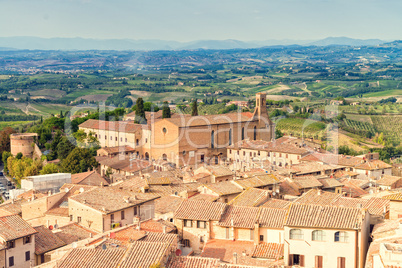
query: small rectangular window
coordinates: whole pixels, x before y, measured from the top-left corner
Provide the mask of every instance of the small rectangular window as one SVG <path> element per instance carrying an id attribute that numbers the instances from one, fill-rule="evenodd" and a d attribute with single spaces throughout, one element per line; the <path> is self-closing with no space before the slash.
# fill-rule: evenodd
<path id="1" fill-rule="evenodd" d="M 114 214 L 112 214 L 110 215 L 111 223 L 114 223 Z"/>
<path id="2" fill-rule="evenodd" d="M 8 249 L 13 248 L 15 247 L 15 241 L 10 241 L 8 242 L 7 243 L 7 248 L 10 248 Z"/>
<path id="3" fill-rule="evenodd" d="M 205 229 L 206 227 L 206 222 L 204 221 L 197 221 L 197 228 Z"/>
<path id="4" fill-rule="evenodd" d="M 81 217 L 79 215 L 77 218 L 77 222 L 80 223 L 81 223 Z"/>
<path id="5" fill-rule="evenodd" d="M 30 242 L 30 236 L 26 236 L 28 237 L 24 237 L 23 240 L 23 244 L 31 243 Z"/>
<path id="6" fill-rule="evenodd" d="M 134 214 L 136 217 L 137 213 L 137 207 L 134 207 Z"/>
<path id="7" fill-rule="evenodd" d="M 190 220 L 184 220 L 184 226 L 187 227 L 191 228 L 192 226 L 192 221 Z"/>
<path id="8" fill-rule="evenodd" d="M 28 261 L 30 260 L 30 251 L 26 251 L 25 254 L 25 260 Z"/>
<path id="9" fill-rule="evenodd" d="M 260 235 L 260 242 L 264 242 L 264 235 Z"/>
<path id="10" fill-rule="evenodd" d="M 9 267 L 15 266 L 14 265 L 14 257 L 9 257 Z"/>
<path id="11" fill-rule="evenodd" d="M 124 211 L 121 211 L 121 220 L 124 220 L 125 219 L 125 215 Z"/>
<path id="12" fill-rule="evenodd" d="M 127 138 L 125 138 L 125 142 L 127 142 Z"/>

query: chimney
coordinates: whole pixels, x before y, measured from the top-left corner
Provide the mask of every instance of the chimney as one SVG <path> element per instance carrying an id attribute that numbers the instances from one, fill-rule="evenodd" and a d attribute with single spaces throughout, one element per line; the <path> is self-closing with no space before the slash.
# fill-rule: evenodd
<path id="1" fill-rule="evenodd" d="M 141 223 L 139 219 L 137 229 L 139 232 L 141 229 Z"/>
<path id="2" fill-rule="evenodd" d="M 166 234 L 166 226 L 163 226 L 163 233 Z"/>

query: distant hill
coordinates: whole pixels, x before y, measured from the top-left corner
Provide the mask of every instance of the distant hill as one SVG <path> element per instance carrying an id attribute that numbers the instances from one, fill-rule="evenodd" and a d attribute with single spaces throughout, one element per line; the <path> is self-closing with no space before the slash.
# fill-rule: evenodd
<path id="1" fill-rule="evenodd" d="M 272 46 L 291 46 L 295 45 L 310 46 L 328 46 L 335 45 L 358 46 L 367 46 L 378 45 L 386 42 L 378 39 L 371 39 L 365 40 L 342 37 L 329 37 L 322 40 L 312 41 L 314 40 L 291 40 L 287 39 L 283 40 L 250 41 L 248 42 L 231 39 L 225 40 L 201 40 L 189 42 L 183 42 L 160 40 L 143 40 L 121 39 L 99 39 L 77 38 L 51 38 L 29 37 L 0 37 L 0 50 L 22 49 L 39 50 L 141 50 L 145 51 L 150 50 L 185 50 L 208 49 L 215 49 L 219 50 L 226 49 L 244 49 L 265 47 Z"/>
<path id="2" fill-rule="evenodd" d="M 308 45 L 321 46 L 342 45 L 349 46 L 374 46 L 379 45 L 385 43 L 385 41 L 377 39 L 368 39 L 364 40 L 360 39 L 356 39 L 345 37 L 329 37 L 324 39 L 309 43 Z"/>

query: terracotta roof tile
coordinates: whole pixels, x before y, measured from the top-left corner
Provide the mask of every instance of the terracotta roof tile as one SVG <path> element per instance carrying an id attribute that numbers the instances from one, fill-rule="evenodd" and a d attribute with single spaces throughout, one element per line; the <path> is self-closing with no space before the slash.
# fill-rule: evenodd
<path id="1" fill-rule="evenodd" d="M 10 216 L 6 216 L 0 217 L 0 236 L 6 241 L 14 240 L 22 237 L 31 235 L 37 233 L 37 231 L 33 228 L 25 221 L 19 216 L 17 215 L 8 215 Z"/>
<path id="2" fill-rule="evenodd" d="M 272 191 L 253 188 L 248 188 L 248 189 L 244 191 L 236 197 L 229 202 L 230 205 L 243 206 L 257 207 L 266 201 L 270 196 L 272 192 Z"/>
<path id="3" fill-rule="evenodd" d="M 99 249 L 73 249 L 64 256 L 57 265 L 57 267 L 62 268 L 84 268 L 89 267 L 94 268 L 113 267 L 117 267 L 120 261 L 126 252 L 126 249 L 105 249 L 107 250 Z"/>
<path id="4" fill-rule="evenodd" d="M 251 207 L 229 206 L 228 206 L 219 221 L 219 225 L 221 226 L 230 227 L 232 226 L 240 228 L 247 228 L 254 229 L 254 225 L 257 221 L 259 214 L 259 208 Z"/>
<path id="5" fill-rule="evenodd" d="M 166 268 L 219 268 L 220 263 L 219 259 L 209 258 L 198 257 L 186 256 L 181 256 L 179 257 L 175 257 L 171 258 L 166 266 Z"/>
<path id="6" fill-rule="evenodd" d="M 293 181 L 300 189 L 313 188 L 320 188 L 323 186 L 318 179 L 317 179 L 313 176 L 305 176 L 303 177 L 298 177 L 293 179 Z"/>
<path id="7" fill-rule="evenodd" d="M 290 201 L 280 199 L 270 198 L 268 201 L 261 205 L 261 207 L 268 208 L 274 208 L 285 209 L 289 207 L 291 203 Z"/>
<path id="8" fill-rule="evenodd" d="M 327 206 L 308 205 L 300 204 L 292 204 L 289 209 L 289 210 L 285 225 L 293 227 L 301 227 L 343 229 L 351 229 L 356 230 L 361 228 L 362 220 L 364 216 L 362 209 L 341 207 Z"/>
<path id="9" fill-rule="evenodd" d="M 163 214 L 176 211 L 176 210 L 184 199 L 184 198 L 177 196 L 172 195 L 168 195 L 155 200 L 154 205 L 155 203 L 155 213 L 162 214 Z"/>
<path id="10" fill-rule="evenodd" d="M 323 185 L 323 189 L 328 188 L 342 187 L 344 185 L 337 180 L 332 178 L 328 178 L 326 179 L 318 179 L 319 182 Z"/>
<path id="11" fill-rule="evenodd" d="M 343 195 L 330 192 L 318 190 L 316 189 L 311 189 L 293 202 L 303 204 L 329 205 L 335 201 L 342 197 L 342 196 Z"/>
<path id="12" fill-rule="evenodd" d="M 74 242 L 89 238 L 97 234 L 97 233 L 84 227 L 79 225 L 76 223 L 72 223 L 67 225 L 60 227 L 59 228 L 54 234 L 67 244 L 70 244 Z"/>
<path id="13" fill-rule="evenodd" d="M 173 232 L 176 230 L 176 226 L 174 224 L 167 221 L 161 220 L 163 219 L 155 220 L 150 219 L 150 220 L 145 221 L 141 222 L 141 230 L 145 230 L 144 231 L 157 233 L 157 232 L 161 233 L 164 231 L 164 227 L 166 227 L 166 232 L 169 233 Z"/>
<path id="14" fill-rule="evenodd" d="M 252 257 L 257 258 L 276 259 L 283 258 L 284 254 L 284 244 L 270 243 L 261 243 L 257 245 L 256 245 L 253 252 Z"/>
<path id="15" fill-rule="evenodd" d="M 277 229 L 281 229 L 283 228 L 288 210 L 286 209 L 266 208 L 259 208 L 261 209 L 258 221 L 259 221 L 260 227 L 273 228 Z"/>
<path id="16" fill-rule="evenodd" d="M 396 176 L 386 175 L 382 175 L 380 179 L 378 179 L 375 183 L 379 185 L 386 186 L 391 186 L 395 183 L 402 179 L 402 177 Z"/>
<path id="17" fill-rule="evenodd" d="M 95 186 L 99 186 L 103 185 L 107 187 L 108 183 L 100 174 L 95 171 L 89 171 L 87 172 L 72 174 L 71 177 L 71 183 L 74 184 L 83 184 Z M 89 179 L 88 180 L 88 181 L 85 180 Z"/>
<path id="18" fill-rule="evenodd" d="M 159 197 L 159 195 L 152 194 L 148 193 L 134 193 L 130 191 L 124 190 L 108 187 L 99 187 L 68 198 L 78 202 L 97 210 L 105 214 L 120 210 L 140 204 L 153 200 Z"/>
<path id="19" fill-rule="evenodd" d="M 111 168 L 113 169 L 120 170 L 128 172 L 133 173 L 150 168 L 152 165 L 149 161 L 145 160 L 136 159 L 131 161 L 129 156 L 123 155 L 125 156 L 116 156 L 112 158 L 106 157 L 108 158 L 103 158 L 98 161 L 100 164 Z"/>
<path id="20" fill-rule="evenodd" d="M 79 125 L 79 128 L 94 129 L 105 130 L 114 131 L 118 131 L 128 133 L 133 133 L 139 130 L 141 130 L 142 126 L 141 124 L 135 124 L 134 122 L 130 121 L 106 121 L 100 120 L 90 119 Z"/>
<path id="21" fill-rule="evenodd" d="M 232 194 L 236 194 L 241 193 L 243 189 L 242 188 L 231 181 L 223 181 L 221 182 L 205 184 L 202 184 L 206 187 L 216 193 L 220 196 L 228 195 Z"/>
<path id="22" fill-rule="evenodd" d="M 244 122 L 253 121 L 248 115 L 247 113 L 227 113 L 229 114 L 215 115 L 209 115 L 189 116 L 184 116 L 175 118 L 171 118 L 163 119 L 168 121 L 174 124 L 179 127 L 200 126 L 208 125 L 223 124 L 228 124 L 236 122 Z"/>
<path id="23" fill-rule="evenodd" d="M 155 264 L 160 263 L 164 256 L 168 254 L 168 244 L 159 242 L 148 242 L 136 241 L 131 244 L 128 250 L 120 264 L 119 267 L 124 268 L 138 268 L 149 267 Z"/>
<path id="24" fill-rule="evenodd" d="M 356 169 L 369 170 L 373 170 L 382 169 L 391 168 L 392 166 L 380 160 L 369 160 L 371 161 L 366 161 L 363 163 L 359 164 L 355 166 Z"/>
<path id="25" fill-rule="evenodd" d="M 214 195 L 202 194 L 195 194 L 195 195 L 190 197 L 189 199 L 194 201 L 199 200 L 213 202 L 217 200 L 218 198 L 219 200 L 219 196 Z"/>
<path id="26" fill-rule="evenodd" d="M 44 226 L 38 226 L 33 228 L 38 232 L 35 236 L 35 254 L 39 255 L 63 246 L 68 245 L 50 230 Z"/>
<path id="27" fill-rule="evenodd" d="M 210 202 L 198 200 L 196 201 L 188 200 L 184 200 L 181 204 L 176 211 L 174 215 L 175 218 L 184 219 L 202 220 L 206 221 L 211 220 L 219 220 L 224 212 L 227 205 L 223 203 L 215 202 Z"/>

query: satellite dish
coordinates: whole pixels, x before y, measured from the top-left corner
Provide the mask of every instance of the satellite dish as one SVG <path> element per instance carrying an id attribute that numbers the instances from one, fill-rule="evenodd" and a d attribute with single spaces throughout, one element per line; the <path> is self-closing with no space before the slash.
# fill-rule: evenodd
<path id="1" fill-rule="evenodd" d="M 68 193 L 69 191 L 69 189 L 67 187 L 64 189 L 65 193 Z"/>
<path id="2" fill-rule="evenodd" d="M 182 252 L 180 249 L 177 249 L 175 252 L 176 257 L 177 256 L 181 256 Z"/>
<path id="3" fill-rule="evenodd" d="M 58 229 L 58 225 L 56 223 L 54 226 L 54 229 Z"/>
<path id="4" fill-rule="evenodd" d="M 103 244 L 102 247 L 103 250 L 106 250 L 107 248 L 106 244 Z"/>
<path id="5" fill-rule="evenodd" d="M 80 193 L 83 193 L 84 192 L 84 188 L 81 187 L 79 190 Z"/>
<path id="6" fill-rule="evenodd" d="M 72 248 L 77 248 L 77 243 L 75 242 L 72 243 Z"/>
<path id="7" fill-rule="evenodd" d="M 53 230 L 54 227 L 51 225 L 47 228 L 49 228 L 49 230 Z"/>

